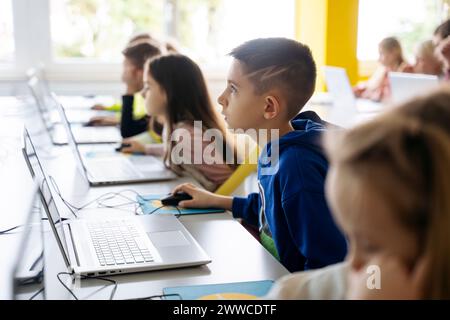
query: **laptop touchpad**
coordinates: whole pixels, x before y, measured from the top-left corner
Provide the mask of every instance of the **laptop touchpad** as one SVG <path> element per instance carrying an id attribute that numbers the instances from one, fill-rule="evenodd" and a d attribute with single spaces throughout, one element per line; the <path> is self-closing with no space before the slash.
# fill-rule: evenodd
<path id="1" fill-rule="evenodd" d="M 190 245 L 190 243 L 186 238 L 182 232 L 178 230 L 179 231 L 156 232 L 151 232 L 147 233 L 150 239 L 155 246 L 161 248 L 165 247 L 188 246 Z"/>

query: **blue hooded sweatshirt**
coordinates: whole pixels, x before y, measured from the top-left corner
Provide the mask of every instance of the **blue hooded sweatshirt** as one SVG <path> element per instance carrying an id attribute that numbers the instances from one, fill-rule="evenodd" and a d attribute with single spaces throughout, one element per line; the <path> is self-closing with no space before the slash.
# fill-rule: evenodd
<path id="1" fill-rule="evenodd" d="M 324 184 L 328 168 L 328 164 L 320 144 L 322 135 L 325 129 L 323 122 L 314 114 L 313 120 L 307 119 L 301 114 L 291 122 L 295 130 L 281 137 L 278 141 L 267 144 L 260 156 L 258 166 L 258 183 L 260 192 L 251 194 L 246 198 L 234 197 L 232 209 L 234 218 L 241 218 L 246 222 L 257 227 L 273 239 L 281 263 L 291 272 L 319 268 L 342 261 L 347 251 L 346 240 L 337 227 L 332 217 L 324 196 Z M 278 163 L 271 158 L 272 150 L 278 143 Z"/>

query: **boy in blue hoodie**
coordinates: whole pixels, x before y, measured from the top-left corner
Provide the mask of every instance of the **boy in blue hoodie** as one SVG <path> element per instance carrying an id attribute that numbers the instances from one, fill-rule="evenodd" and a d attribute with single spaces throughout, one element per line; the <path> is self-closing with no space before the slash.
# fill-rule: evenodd
<path id="1" fill-rule="evenodd" d="M 180 207 L 193 207 L 202 208 L 215 207 L 233 211 L 233 216 L 259 228 L 262 243 L 290 272 L 319 268 L 342 261 L 346 254 L 346 243 L 345 239 L 334 223 L 325 199 L 324 186 L 328 165 L 320 144 L 321 136 L 325 129 L 324 123 L 312 112 L 299 113 L 314 92 L 316 77 L 316 66 L 309 48 L 293 40 L 281 38 L 253 39 L 235 49 L 229 54 L 234 58 L 228 76 L 228 85 L 218 100 L 223 108 L 222 112 L 230 128 L 245 130 L 253 129 L 257 131 L 265 130 L 268 140 L 256 139 L 262 150 L 258 163 L 258 179 L 259 193 L 250 194 L 247 198 L 220 196 L 201 189 L 191 184 L 179 185 L 173 192 L 187 192 L 193 199 L 180 202 Z"/>

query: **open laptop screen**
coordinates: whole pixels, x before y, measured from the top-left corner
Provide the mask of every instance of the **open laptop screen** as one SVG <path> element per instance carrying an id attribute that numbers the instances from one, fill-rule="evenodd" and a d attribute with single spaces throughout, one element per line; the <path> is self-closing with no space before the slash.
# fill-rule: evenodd
<path id="1" fill-rule="evenodd" d="M 68 120 L 64 109 L 61 103 L 59 103 L 57 96 L 52 92 L 52 98 L 56 106 L 61 119 L 61 121 L 67 135 L 68 144 L 76 160 L 77 165 L 82 174 L 85 179 L 89 182 L 87 170 L 83 163 L 83 161 L 74 136 L 72 131 L 71 126 Z"/>
<path id="2" fill-rule="evenodd" d="M 14 258 L 13 277 L 13 290 L 12 298 L 16 300 L 27 299 L 36 293 L 43 292 L 45 284 L 43 280 L 44 278 L 44 249 L 43 232 L 41 216 L 41 211 L 42 207 L 37 196 L 37 186 L 33 183 L 33 188 L 25 191 L 26 196 L 29 196 L 25 222 L 20 229 L 20 244 L 18 248 L 17 253 Z"/>
<path id="3" fill-rule="evenodd" d="M 67 266 L 70 266 L 70 262 L 68 253 L 67 244 L 65 237 L 60 215 L 57 208 L 48 182 L 30 136 L 29 135 L 26 129 L 24 131 L 24 145 L 23 152 L 30 171 L 39 187 L 42 203 L 46 212 L 49 222 L 57 241 L 63 255 L 64 260 Z"/>

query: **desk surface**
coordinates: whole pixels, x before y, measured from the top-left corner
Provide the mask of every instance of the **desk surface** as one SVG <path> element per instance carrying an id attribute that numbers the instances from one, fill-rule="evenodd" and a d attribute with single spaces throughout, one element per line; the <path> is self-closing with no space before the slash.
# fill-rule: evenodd
<path id="1" fill-rule="evenodd" d="M 199 267 L 115 276 L 110 278 L 119 283 L 114 299 L 129 299 L 161 294 L 164 287 L 174 286 L 264 280 L 268 279 L 275 280 L 289 272 L 277 261 L 228 213 L 219 214 L 188 216 L 179 219 L 212 259 L 212 263 Z M 17 202 L 21 199 L 20 189 L 27 183 L 31 183 L 29 172 L 21 153 L 21 138 L 23 122 L 33 124 L 33 118 L 37 115 L 31 111 L 32 105 L 20 104 L 21 112 L 14 113 L 8 108 L 0 112 L 0 139 L 1 143 L 0 166 L 0 187 L 2 198 L 0 221 L 1 230 L 21 223 L 23 217 L 18 216 Z M 92 188 L 88 186 L 77 171 L 74 160 L 68 147 L 52 147 L 47 136 L 37 127 L 29 130 L 37 133 L 34 138 L 38 147 L 45 170 L 54 178 L 66 200 L 75 205 L 83 204 L 108 192 L 116 192 L 126 189 L 132 189 L 141 194 L 169 193 L 176 184 L 190 180 L 185 178 L 175 181 L 160 183 L 152 183 Z M 70 295 L 57 280 L 56 273 L 67 271 L 53 235 L 46 227 L 45 238 L 45 279 L 46 295 L 48 299 L 71 299 Z M 74 282 L 68 277 L 64 277 L 66 284 L 73 289 L 75 294 L 82 299 L 109 299 L 111 287 L 105 288 L 105 283 L 98 280 L 78 280 Z M 0 298 L 6 298 L 5 294 L 9 291 L 11 262 L 8 258 L 14 255 L 14 235 L 0 236 L 0 275 L 0 291 L 5 295 Z M 122 211 L 115 209 L 90 209 L 80 211 L 81 216 L 105 215 L 130 215 L 131 211 Z M 67 217 L 73 218 L 64 206 L 58 205 L 59 210 Z"/>

